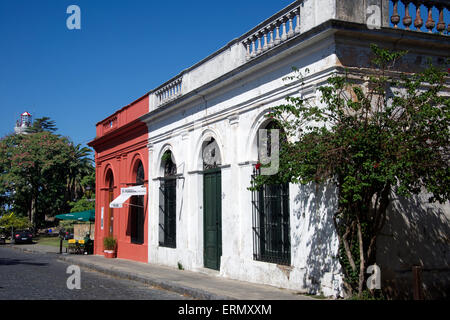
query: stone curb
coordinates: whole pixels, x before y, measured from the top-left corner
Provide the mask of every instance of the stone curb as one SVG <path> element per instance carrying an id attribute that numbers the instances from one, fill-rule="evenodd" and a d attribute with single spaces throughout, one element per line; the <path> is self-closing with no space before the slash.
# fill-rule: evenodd
<path id="1" fill-rule="evenodd" d="M 34 253 L 49 254 L 59 254 L 59 252 L 53 251 L 47 251 L 37 250 L 32 248 L 26 247 L 21 247 L 21 245 L 13 244 L 4 244 L 6 245 L 1 245 L 7 248 L 12 248 L 10 249 L 18 250 L 24 252 Z M 50 250 L 49 248 L 48 250 Z"/>
<path id="2" fill-rule="evenodd" d="M 192 297 L 193 298 L 203 300 L 237 300 L 231 297 L 221 296 L 202 289 L 194 288 L 181 285 L 170 281 L 154 279 L 129 271 L 124 270 L 111 266 L 106 267 L 96 264 L 77 260 L 67 256 L 60 256 L 57 260 L 75 264 L 79 266 L 94 270 L 108 275 L 131 280 L 140 282 L 149 285 L 158 287 L 167 290 Z"/>

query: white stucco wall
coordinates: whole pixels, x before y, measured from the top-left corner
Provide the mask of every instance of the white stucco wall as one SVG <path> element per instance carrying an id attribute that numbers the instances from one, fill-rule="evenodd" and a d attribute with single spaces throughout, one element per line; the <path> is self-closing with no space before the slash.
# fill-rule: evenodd
<path id="1" fill-rule="evenodd" d="M 292 74 L 292 67 L 310 70 L 305 87 L 309 88 L 307 94 L 314 96 L 316 88 L 333 69 L 336 60 L 333 42 L 329 39 L 278 60 L 272 60 L 237 78 L 226 86 L 219 86 L 208 94 L 199 93 L 198 97 L 148 121 L 149 130 L 150 192 L 149 211 L 154 213 L 149 220 L 149 262 L 177 267 L 180 262 L 184 269 L 203 271 L 203 184 L 201 150 L 203 141 L 211 135 L 218 142 L 222 159 L 222 251 L 220 276 L 291 289 L 307 293 L 322 293 L 329 296 L 338 296 L 341 290 L 340 268 L 335 257 L 337 250 L 337 239 L 334 233 L 330 213 L 335 204 L 331 191 L 318 190 L 310 187 L 290 186 L 291 266 L 287 267 L 253 260 L 252 203 L 249 188 L 254 163 L 257 159 L 256 140 L 257 131 L 265 120 L 264 116 L 270 108 L 283 103 L 286 96 L 302 94 L 299 82 L 286 82 L 283 78 Z M 177 180 L 177 245 L 175 249 L 159 246 L 158 196 L 160 181 L 155 178 L 162 177 L 161 156 L 167 148 L 171 150 L 182 178 Z M 203 77 L 200 72 L 196 77 Z"/>
<path id="2" fill-rule="evenodd" d="M 146 119 L 149 130 L 149 194 L 149 262 L 177 267 L 180 263 L 186 270 L 203 271 L 203 181 L 201 157 L 202 145 L 206 138 L 213 137 L 218 143 L 222 157 L 222 255 L 219 276 L 292 289 L 301 292 L 337 297 L 343 295 L 341 271 L 337 256 L 338 242 L 332 219 L 336 206 L 336 190 L 329 186 L 322 187 L 290 185 L 290 221 L 291 265 L 287 267 L 253 260 L 252 206 L 249 188 L 254 163 L 257 159 L 256 140 L 257 131 L 265 121 L 264 115 L 273 107 L 283 103 L 286 96 L 299 95 L 318 100 L 317 89 L 338 66 L 354 66 L 353 60 L 366 66 L 368 44 L 362 49 L 355 44 L 363 42 L 359 38 L 345 44 L 342 37 L 337 42 L 333 30 L 324 30 L 291 47 L 285 44 L 284 49 L 247 62 L 243 43 L 236 43 L 182 75 L 182 97 L 174 103 L 159 106 L 154 93 L 150 94 L 150 115 Z M 417 227 L 417 232 L 399 234 L 396 230 L 404 225 L 411 227 L 410 221 L 426 221 L 429 229 L 436 225 L 437 220 L 442 220 L 441 230 L 448 231 L 449 221 L 449 205 L 428 218 L 418 208 L 411 214 L 411 207 L 396 199 L 392 205 L 387 225 L 380 239 L 381 248 L 377 260 L 382 267 L 382 279 L 386 271 L 394 277 L 412 264 L 427 260 L 433 270 L 448 269 L 448 238 L 435 232 L 430 239 L 435 245 L 420 247 L 416 239 L 426 233 Z M 159 190 L 160 182 L 157 178 L 162 176 L 161 157 L 166 149 L 172 150 L 180 176 L 177 182 L 177 248 L 167 248 L 159 246 Z M 304 0 L 301 8 L 302 34 L 323 22 L 352 14 L 352 0 L 341 0 L 342 12 L 337 12 L 336 0 Z M 294 65 L 305 75 L 303 89 L 298 81 L 284 81 L 285 76 L 292 75 Z M 415 250 L 424 258 L 416 262 L 417 255 L 409 255 L 404 243 L 414 243 Z M 226 80 L 207 86 L 210 82 L 220 77 Z M 432 257 L 423 248 L 433 248 Z M 401 267 L 397 261 L 408 261 Z"/>

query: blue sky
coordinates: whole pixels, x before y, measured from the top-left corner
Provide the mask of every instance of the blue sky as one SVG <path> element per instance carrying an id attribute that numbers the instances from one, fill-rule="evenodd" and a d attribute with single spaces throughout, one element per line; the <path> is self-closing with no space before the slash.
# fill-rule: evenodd
<path id="1" fill-rule="evenodd" d="M 117 110 L 138 98 L 225 45 L 233 39 L 240 36 L 273 14 L 290 4 L 293 0 L 234 0 L 221 1 L 201 0 L 190 1 L 110 0 L 0 0 L 0 137 L 12 132 L 16 120 L 22 112 L 28 111 L 36 118 L 47 116 L 56 121 L 58 133 L 70 137 L 76 143 L 86 143 L 95 137 L 95 124 Z M 66 26 L 67 6 L 77 4 L 81 9 L 81 30 L 68 30 Z"/>
<path id="2" fill-rule="evenodd" d="M 222 47 L 235 38 L 243 34 L 271 15 L 290 4 L 291 0 L 239 0 L 216 1 L 197 0 L 193 1 L 105 0 L 0 0 L 0 137 L 11 132 L 21 112 L 28 111 L 36 118 L 47 116 L 56 121 L 58 133 L 70 137 L 76 143 L 85 143 L 95 138 L 95 124 L 106 117 Z M 66 21 L 69 16 L 66 12 L 67 6 L 77 4 L 81 10 L 81 30 L 67 30 Z"/>

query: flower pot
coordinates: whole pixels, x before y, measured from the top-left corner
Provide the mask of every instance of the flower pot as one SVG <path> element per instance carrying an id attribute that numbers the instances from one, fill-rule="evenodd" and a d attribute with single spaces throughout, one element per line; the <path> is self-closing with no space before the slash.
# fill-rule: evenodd
<path id="1" fill-rule="evenodd" d="M 104 250 L 104 254 L 105 258 L 116 258 L 116 252 L 113 250 Z"/>

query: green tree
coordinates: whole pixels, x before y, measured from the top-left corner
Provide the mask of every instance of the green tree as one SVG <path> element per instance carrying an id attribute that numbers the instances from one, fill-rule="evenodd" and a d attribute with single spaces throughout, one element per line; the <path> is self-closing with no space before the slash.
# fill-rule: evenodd
<path id="1" fill-rule="evenodd" d="M 0 193 L 6 196 L 13 209 L 22 214 L 27 213 L 33 227 L 38 228 L 38 222 L 45 213 L 53 214 L 65 206 L 64 200 L 65 186 L 64 182 L 67 176 L 66 169 L 70 163 L 70 151 L 67 140 L 44 130 L 43 132 L 25 135 L 8 136 L 0 142 L 0 149 L 1 155 L 0 159 L 3 172 L 1 180 Z"/>
<path id="2" fill-rule="evenodd" d="M 0 140 L 0 203 L 2 207 L 28 217 L 35 230 L 43 225 L 45 215 L 52 216 L 57 214 L 69 212 L 71 208 L 70 202 L 80 200 L 88 189 L 95 190 L 95 180 L 92 162 L 88 157 L 90 150 L 73 144 L 69 139 L 45 130 L 38 132 L 24 135 L 9 135 Z"/>
<path id="3" fill-rule="evenodd" d="M 50 119 L 49 117 L 41 117 L 43 118 L 38 118 L 34 120 L 32 126 L 26 129 L 27 133 L 36 133 L 46 131 L 50 132 L 54 132 L 57 131 L 56 124 L 55 126 L 55 121 Z"/>
<path id="4" fill-rule="evenodd" d="M 88 178 L 95 174 L 95 170 L 92 163 L 94 161 L 89 157 L 92 151 L 86 147 L 81 147 L 81 144 L 75 145 L 70 144 L 70 155 L 71 159 L 68 167 L 67 184 L 68 201 L 75 201 L 83 196 L 86 192 L 88 188 L 91 189 L 95 184 L 95 175 L 94 178 L 94 183 L 92 186 L 92 181 Z"/>
<path id="5" fill-rule="evenodd" d="M 338 207 L 333 217 L 340 245 L 339 255 L 345 278 L 345 284 L 350 294 L 357 293 L 359 297 L 363 296 L 367 266 L 375 262 L 376 240 L 385 223 L 387 210 L 392 194 L 408 197 L 425 190 L 433 194 L 429 201 L 444 202 L 450 198 L 449 142 L 450 114 L 450 98 L 441 94 L 444 90 L 448 76 L 446 70 L 440 70 L 431 64 L 423 71 L 415 74 L 395 72 L 396 63 L 406 53 L 389 51 L 372 45 L 374 57 L 371 71 L 361 76 L 340 73 L 329 78 L 327 85 L 320 88 L 321 97 L 318 105 L 298 97 L 289 97 L 286 104 L 275 107 L 271 116 L 280 123 L 290 140 L 282 145 L 280 153 L 280 170 L 276 176 L 258 176 L 256 186 L 277 181 L 307 184 L 312 183 L 321 184 L 330 182 L 338 187 Z"/>
<path id="6" fill-rule="evenodd" d="M 31 225 L 29 221 L 26 217 L 20 217 L 13 213 L 3 215 L 0 219 L 0 227 L 5 228 L 5 232 L 8 233 L 13 229 L 15 230 L 28 229 Z"/>
<path id="7" fill-rule="evenodd" d="M 72 208 L 71 208 L 70 212 L 73 213 L 86 211 L 95 209 L 95 201 L 91 201 L 94 199 L 87 199 L 86 197 L 82 197 L 84 198 L 78 200 L 74 202 L 71 202 L 69 203 Z"/>

